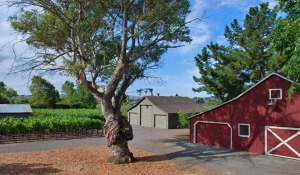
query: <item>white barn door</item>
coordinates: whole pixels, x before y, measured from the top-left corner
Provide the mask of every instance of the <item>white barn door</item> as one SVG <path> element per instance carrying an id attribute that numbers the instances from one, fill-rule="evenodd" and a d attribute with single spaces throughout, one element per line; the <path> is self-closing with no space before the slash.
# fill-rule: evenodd
<path id="1" fill-rule="evenodd" d="M 300 128 L 285 127 L 271 126 L 265 126 L 265 154 L 288 158 L 290 158 L 300 160 Z"/>

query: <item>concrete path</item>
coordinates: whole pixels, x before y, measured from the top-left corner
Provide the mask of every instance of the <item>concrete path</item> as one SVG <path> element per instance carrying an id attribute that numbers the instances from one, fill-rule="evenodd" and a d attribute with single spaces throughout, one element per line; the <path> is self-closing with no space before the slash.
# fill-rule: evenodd
<path id="1" fill-rule="evenodd" d="M 300 161 L 296 160 L 280 158 L 271 156 L 252 154 L 245 152 L 236 152 L 226 149 L 194 144 L 188 142 L 188 129 L 173 130 L 169 130 L 143 127 L 139 126 L 134 126 L 134 140 L 129 142 L 130 147 L 141 150 L 154 153 L 158 156 L 165 156 L 170 159 L 174 160 L 178 168 L 183 170 L 191 174 L 209 174 L 213 175 L 217 174 L 244 175 L 262 175 L 266 174 L 279 175 L 292 174 L 290 175 L 300 174 Z M 68 148 L 94 146 L 106 145 L 106 139 L 102 137 L 98 138 L 89 138 L 69 140 L 46 141 L 23 143 L 0 145 L 0 153 L 17 152 L 24 152 L 42 150 L 48 150 Z"/>

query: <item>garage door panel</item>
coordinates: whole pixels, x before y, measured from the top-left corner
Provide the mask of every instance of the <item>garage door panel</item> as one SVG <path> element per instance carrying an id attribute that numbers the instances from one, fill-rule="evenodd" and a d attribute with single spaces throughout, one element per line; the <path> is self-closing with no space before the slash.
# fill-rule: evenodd
<path id="1" fill-rule="evenodd" d="M 154 118 L 154 123 L 156 128 L 167 128 L 167 116 L 165 115 L 155 115 Z"/>
<path id="2" fill-rule="evenodd" d="M 153 125 L 152 126 L 153 121 L 152 116 L 152 106 L 150 105 L 141 105 L 141 126 L 142 126 L 152 127 Z"/>
<path id="3" fill-rule="evenodd" d="M 138 125 L 138 114 L 136 113 L 129 113 L 129 120 L 130 124 L 134 125 Z"/>
<path id="4" fill-rule="evenodd" d="M 222 147 L 226 148 L 230 148 L 230 128 L 226 125 L 222 124 L 204 123 L 199 123 L 197 126 L 197 143 L 199 143 L 212 146 Z"/>

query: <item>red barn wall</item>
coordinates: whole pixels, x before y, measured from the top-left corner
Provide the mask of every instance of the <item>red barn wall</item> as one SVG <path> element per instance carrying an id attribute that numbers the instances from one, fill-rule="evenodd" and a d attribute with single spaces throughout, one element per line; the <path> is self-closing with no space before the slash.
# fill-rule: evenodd
<path id="1" fill-rule="evenodd" d="M 290 99 L 287 98 L 287 92 L 290 86 L 290 82 L 276 75 L 273 75 L 268 78 L 238 98 L 230 102 L 211 110 L 198 115 L 190 119 L 190 141 L 193 142 L 194 138 L 194 123 L 198 121 L 227 122 L 232 128 L 232 149 L 235 150 L 247 151 L 255 153 L 264 153 L 264 134 L 265 126 L 279 126 L 300 128 L 300 96 L 297 94 Z M 282 99 L 276 101 L 275 105 L 272 106 L 268 105 L 269 101 L 269 89 L 277 89 L 282 88 Z M 238 137 L 238 123 L 250 124 L 250 137 Z M 229 137 L 220 135 L 224 139 L 230 139 Z M 225 134 L 228 131 L 224 131 Z M 214 145 L 218 147 L 218 144 Z"/>

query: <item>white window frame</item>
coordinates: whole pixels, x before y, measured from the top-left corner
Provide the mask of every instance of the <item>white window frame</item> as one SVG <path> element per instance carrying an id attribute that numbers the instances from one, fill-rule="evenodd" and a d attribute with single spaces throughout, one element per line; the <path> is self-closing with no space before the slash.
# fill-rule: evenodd
<path id="1" fill-rule="evenodd" d="M 250 136 L 250 124 L 239 123 L 238 126 L 238 136 L 241 137 L 245 137 L 249 138 Z M 241 124 L 243 126 L 248 126 L 248 132 L 249 134 L 248 135 L 244 135 L 240 133 L 240 128 Z"/>
<path id="2" fill-rule="evenodd" d="M 281 88 L 277 88 L 275 89 L 269 89 L 269 99 L 275 100 L 282 99 L 282 89 Z M 273 98 L 272 95 L 272 91 L 279 91 L 280 93 L 280 97 L 276 98 Z"/>

